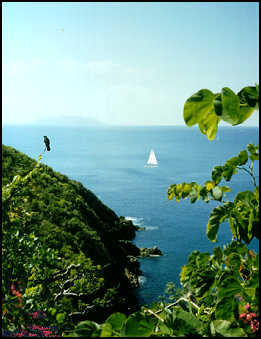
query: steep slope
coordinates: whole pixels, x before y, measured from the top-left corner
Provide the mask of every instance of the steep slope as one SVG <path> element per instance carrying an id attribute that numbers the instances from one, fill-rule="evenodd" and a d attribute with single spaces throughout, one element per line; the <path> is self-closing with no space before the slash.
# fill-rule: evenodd
<path id="1" fill-rule="evenodd" d="M 131 300 L 131 287 L 137 286 L 137 276 L 140 272 L 138 263 L 132 255 L 138 253 L 138 249 L 133 244 L 130 254 L 128 243 L 135 235 L 136 228 L 131 222 L 119 217 L 96 197 L 94 193 L 87 189 L 80 183 L 69 178 L 55 171 L 47 165 L 41 164 L 37 167 L 37 162 L 11 147 L 2 145 L 2 184 L 6 185 L 12 181 L 14 176 L 18 174 L 22 177 L 37 168 L 37 172 L 33 171 L 26 185 L 20 187 L 18 194 L 19 198 L 16 203 L 15 211 L 20 209 L 25 211 L 19 231 L 29 234 L 33 232 L 40 240 L 44 244 L 53 249 L 58 250 L 59 255 L 67 266 L 72 258 L 83 257 L 102 268 L 99 272 L 99 278 L 103 278 L 102 288 L 98 288 L 96 292 L 88 297 L 85 303 L 89 308 L 88 318 L 97 318 L 97 310 L 92 314 L 89 306 L 93 304 L 93 300 L 107 300 L 108 292 L 113 290 L 114 297 L 110 307 L 117 309 L 117 298 L 123 304 L 127 305 Z M 12 226 L 9 218 L 4 227 L 11 232 Z M 8 206 L 10 216 L 13 212 L 12 207 Z M 106 316 L 106 312 L 98 315 L 102 318 Z M 72 282 L 71 286 L 76 293 L 75 286 Z M 77 306 L 71 311 L 79 311 Z M 43 266 L 43 270 L 49 268 Z M 85 312 L 77 312 L 82 315 Z M 74 280 L 72 276 L 70 281 Z"/>

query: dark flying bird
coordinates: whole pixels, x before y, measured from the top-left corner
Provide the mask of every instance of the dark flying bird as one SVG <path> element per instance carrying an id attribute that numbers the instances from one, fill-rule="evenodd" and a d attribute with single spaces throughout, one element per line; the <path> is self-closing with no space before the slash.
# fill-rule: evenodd
<path id="1" fill-rule="evenodd" d="M 50 151 L 50 141 L 47 136 L 44 136 L 44 142 L 46 146 L 47 151 Z"/>

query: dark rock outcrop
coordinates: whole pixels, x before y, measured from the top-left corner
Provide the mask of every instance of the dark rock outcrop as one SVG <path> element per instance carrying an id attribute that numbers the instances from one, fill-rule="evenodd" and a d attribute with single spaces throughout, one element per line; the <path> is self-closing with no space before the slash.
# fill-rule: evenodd
<path id="1" fill-rule="evenodd" d="M 158 256 L 162 255 L 162 253 L 160 249 L 159 250 L 157 246 L 152 247 L 154 248 L 139 248 L 140 252 L 139 256 L 143 257 Z"/>

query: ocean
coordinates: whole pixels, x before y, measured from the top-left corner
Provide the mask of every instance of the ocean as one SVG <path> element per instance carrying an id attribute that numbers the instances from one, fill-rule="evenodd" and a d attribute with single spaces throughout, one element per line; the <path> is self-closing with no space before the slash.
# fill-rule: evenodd
<path id="1" fill-rule="evenodd" d="M 192 204 L 187 200 L 182 200 L 178 203 L 174 200 L 169 201 L 167 194 L 170 184 L 195 181 L 201 185 L 211 178 L 211 171 L 215 166 L 224 164 L 226 160 L 236 155 L 250 143 L 258 144 L 258 127 L 220 127 L 216 139 L 211 142 L 201 134 L 197 127 L 190 128 L 183 126 L 125 127 L 75 127 L 21 126 L 9 125 L 2 128 L 2 143 L 11 146 L 37 160 L 44 149 L 43 136 L 47 135 L 50 140 L 51 151 L 43 154 L 42 162 L 50 166 L 55 170 L 66 175 L 70 178 L 79 181 L 87 188 L 91 190 L 109 207 L 119 216 L 125 216 L 135 224 L 146 228 L 142 231 L 138 231 L 133 242 L 139 247 L 149 247 L 158 246 L 164 256 L 139 259 L 143 273 L 140 279 L 141 287 L 135 291 L 141 305 L 148 305 L 163 295 L 168 282 L 172 282 L 179 288 L 179 276 L 182 266 L 186 264 L 189 254 L 195 250 L 211 252 L 215 246 L 222 246 L 230 241 L 232 236 L 227 223 L 221 225 L 217 243 L 211 243 L 206 236 L 206 227 L 210 212 L 218 203 L 213 201 L 207 204 L 201 201 Z M 237 192 L 253 188 L 250 176 L 242 170 L 228 183 L 224 182 L 223 185 L 230 185 L 232 192 L 227 193 L 227 198 L 232 199 Z M 145 168 L 151 147 L 154 149 L 159 165 L 155 168 Z M 256 239 L 248 246 L 258 252 L 258 243 Z M 255 174 L 258 182 L 259 167 L 255 164 Z"/>

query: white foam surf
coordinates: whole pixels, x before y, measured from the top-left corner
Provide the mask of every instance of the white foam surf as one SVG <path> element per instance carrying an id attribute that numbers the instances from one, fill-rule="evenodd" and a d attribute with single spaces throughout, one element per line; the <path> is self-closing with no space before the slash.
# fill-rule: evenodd
<path id="1" fill-rule="evenodd" d="M 141 275 L 142 276 L 138 276 L 138 280 L 141 287 L 142 286 L 146 283 L 147 279 L 146 277 Z"/>
<path id="2" fill-rule="evenodd" d="M 128 220 L 132 221 L 134 225 L 141 226 L 143 225 L 144 219 L 145 218 L 135 217 L 128 216 L 124 218 L 127 220 Z"/>

